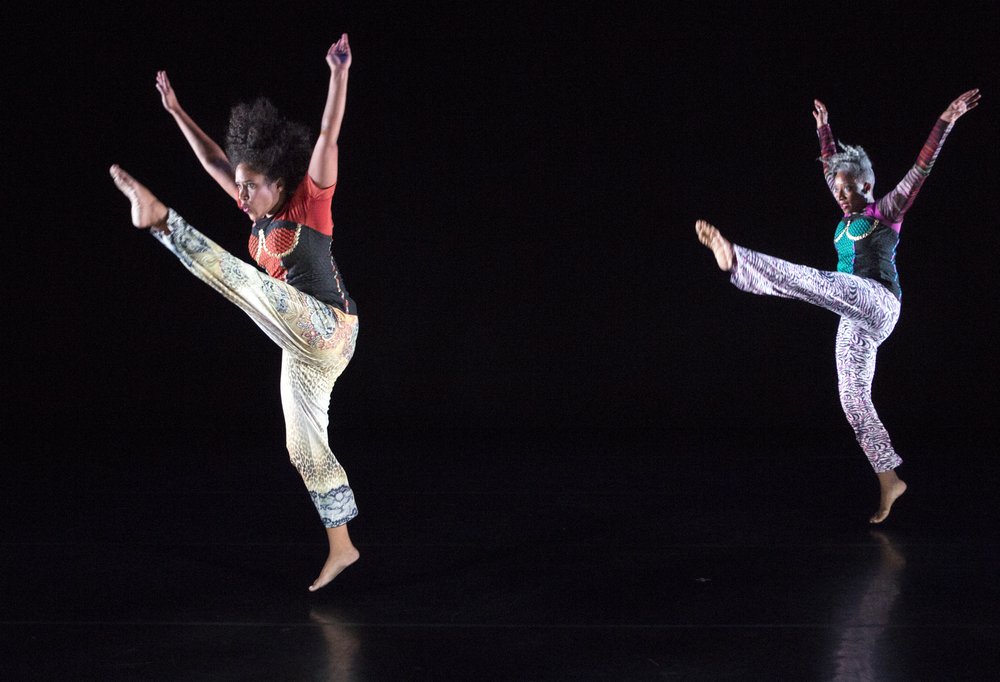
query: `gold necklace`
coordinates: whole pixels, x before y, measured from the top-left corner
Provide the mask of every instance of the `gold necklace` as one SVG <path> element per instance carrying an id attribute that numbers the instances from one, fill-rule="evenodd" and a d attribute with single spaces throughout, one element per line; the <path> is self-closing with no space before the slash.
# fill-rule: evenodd
<path id="1" fill-rule="evenodd" d="M 835 238 L 835 243 L 839 241 L 845 235 L 850 241 L 859 241 L 870 235 L 879 225 L 879 221 L 875 219 L 869 229 L 862 234 L 857 236 L 850 234 L 849 228 L 853 221 L 853 218 L 848 220 L 843 230 Z"/>

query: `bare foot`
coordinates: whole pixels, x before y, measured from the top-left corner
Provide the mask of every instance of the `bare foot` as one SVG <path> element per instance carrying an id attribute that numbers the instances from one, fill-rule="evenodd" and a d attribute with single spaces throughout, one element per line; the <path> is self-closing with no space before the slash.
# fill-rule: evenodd
<path id="1" fill-rule="evenodd" d="M 906 491 L 907 487 L 906 483 L 899 479 L 894 470 L 877 474 L 880 485 L 880 502 L 878 511 L 871 518 L 869 523 L 876 524 L 883 522 L 888 516 L 895 501 Z"/>
<path id="2" fill-rule="evenodd" d="M 696 220 L 696 231 L 700 242 L 712 250 L 716 258 L 719 268 L 724 271 L 729 271 L 732 269 L 734 260 L 734 251 L 731 243 L 723 237 L 717 228 L 704 220 Z"/>
<path id="3" fill-rule="evenodd" d="M 314 592 L 327 585 L 345 569 L 359 559 L 360 555 L 357 549 L 352 546 L 348 549 L 344 549 L 335 551 L 332 547 L 327 560 L 324 565 L 319 575 L 309 588 L 309 591 Z"/>
<path id="4" fill-rule="evenodd" d="M 144 186 L 133 178 L 116 164 L 110 167 L 110 173 L 116 186 L 131 202 L 132 223 L 137 227 L 143 229 L 154 227 L 161 229 L 166 228 L 166 221 L 168 213 L 167 207 L 161 202 Z"/>
<path id="5" fill-rule="evenodd" d="M 309 588 L 310 591 L 316 591 L 328 584 L 345 569 L 359 559 L 359 553 L 351 541 L 346 523 L 342 525 L 326 529 L 329 546 L 329 555 L 319 575 Z"/>

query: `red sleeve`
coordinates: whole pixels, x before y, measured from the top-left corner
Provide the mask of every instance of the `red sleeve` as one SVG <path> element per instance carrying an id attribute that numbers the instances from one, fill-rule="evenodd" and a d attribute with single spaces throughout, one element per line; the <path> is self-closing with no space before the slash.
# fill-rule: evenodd
<path id="1" fill-rule="evenodd" d="M 325 235 L 332 236 L 333 224 L 331 210 L 332 200 L 336 185 L 326 188 L 319 188 L 307 173 L 296 190 L 285 209 L 275 217 L 279 219 L 303 224 Z"/>
<path id="2" fill-rule="evenodd" d="M 836 200 L 835 179 L 835 174 L 831 173 L 828 166 L 827 159 L 836 153 L 836 146 L 830 125 L 826 124 L 816 130 L 820 142 L 822 166 L 825 180 L 831 192 Z"/>
<path id="3" fill-rule="evenodd" d="M 902 220 L 904 214 L 912 205 L 917 195 L 931 170 L 945 140 L 954 125 L 939 118 L 936 123 L 922 149 L 915 164 L 893 191 L 877 202 L 879 210 L 898 227 Z"/>

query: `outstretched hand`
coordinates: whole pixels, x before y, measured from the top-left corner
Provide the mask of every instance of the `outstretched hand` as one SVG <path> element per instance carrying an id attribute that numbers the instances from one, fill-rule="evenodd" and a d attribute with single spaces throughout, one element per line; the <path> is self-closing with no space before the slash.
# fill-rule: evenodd
<path id="1" fill-rule="evenodd" d="M 348 41 L 348 37 L 345 32 L 329 49 L 326 55 L 326 60 L 331 69 L 335 71 L 342 70 L 346 70 L 350 67 L 352 60 L 351 51 Z"/>
<path id="2" fill-rule="evenodd" d="M 817 128 L 820 128 L 828 124 L 828 112 L 826 106 L 820 101 L 817 98 L 814 102 L 814 111 L 812 112 L 817 124 Z"/>
<path id="3" fill-rule="evenodd" d="M 943 120 L 952 123 L 977 105 L 980 98 L 979 89 L 973 89 L 964 93 L 954 100 L 940 117 Z"/>
<path id="4" fill-rule="evenodd" d="M 165 71 L 158 71 L 156 78 L 156 88 L 159 92 L 161 96 L 161 100 L 164 107 L 167 111 L 172 113 L 180 108 L 179 102 L 173 90 L 168 77 Z"/>

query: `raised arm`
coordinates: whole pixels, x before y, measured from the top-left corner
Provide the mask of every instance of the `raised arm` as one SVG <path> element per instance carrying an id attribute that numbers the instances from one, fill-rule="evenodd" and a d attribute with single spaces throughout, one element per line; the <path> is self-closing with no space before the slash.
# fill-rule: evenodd
<path id="1" fill-rule="evenodd" d="M 834 182 L 836 175 L 830 172 L 826 159 L 836 153 L 836 146 L 828 118 L 828 111 L 825 105 L 817 99 L 814 103 L 813 115 L 817 126 L 817 133 L 820 143 L 822 166 L 825 179 L 829 188 L 835 199 L 837 198 Z"/>
<path id="2" fill-rule="evenodd" d="M 313 151 L 308 170 L 311 179 L 321 188 L 330 187 L 337 183 L 338 171 L 338 140 L 346 106 L 348 76 L 352 58 L 346 32 L 329 49 L 326 55 L 326 61 L 331 71 L 327 98 L 322 118 L 319 136 Z"/>
<path id="3" fill-rule="evenodd" d="M 897 224 L 912 204 L 930 172 L 947 137 L 955 123 L 959 118 L 977 105 L 980 97 L 978 88 L 965 92 L 954 100 L 935 123 L 929 136 L 923 146 L 914 165 L 899 184 L 888 194 L 878 201 L 878 209 L 885 218 Z"/>
<path id="4" fill-rule="evenodd" d="M 222 148 L 204 132 L 188 115 L 180 105 L 165 71 L 158 71 L 156 79 L 156 87 L 160 94 L 163 106 L 172 116 L 205 170 L 234 200 L 239 199 L 234 177 L 234 169 Z"/>

